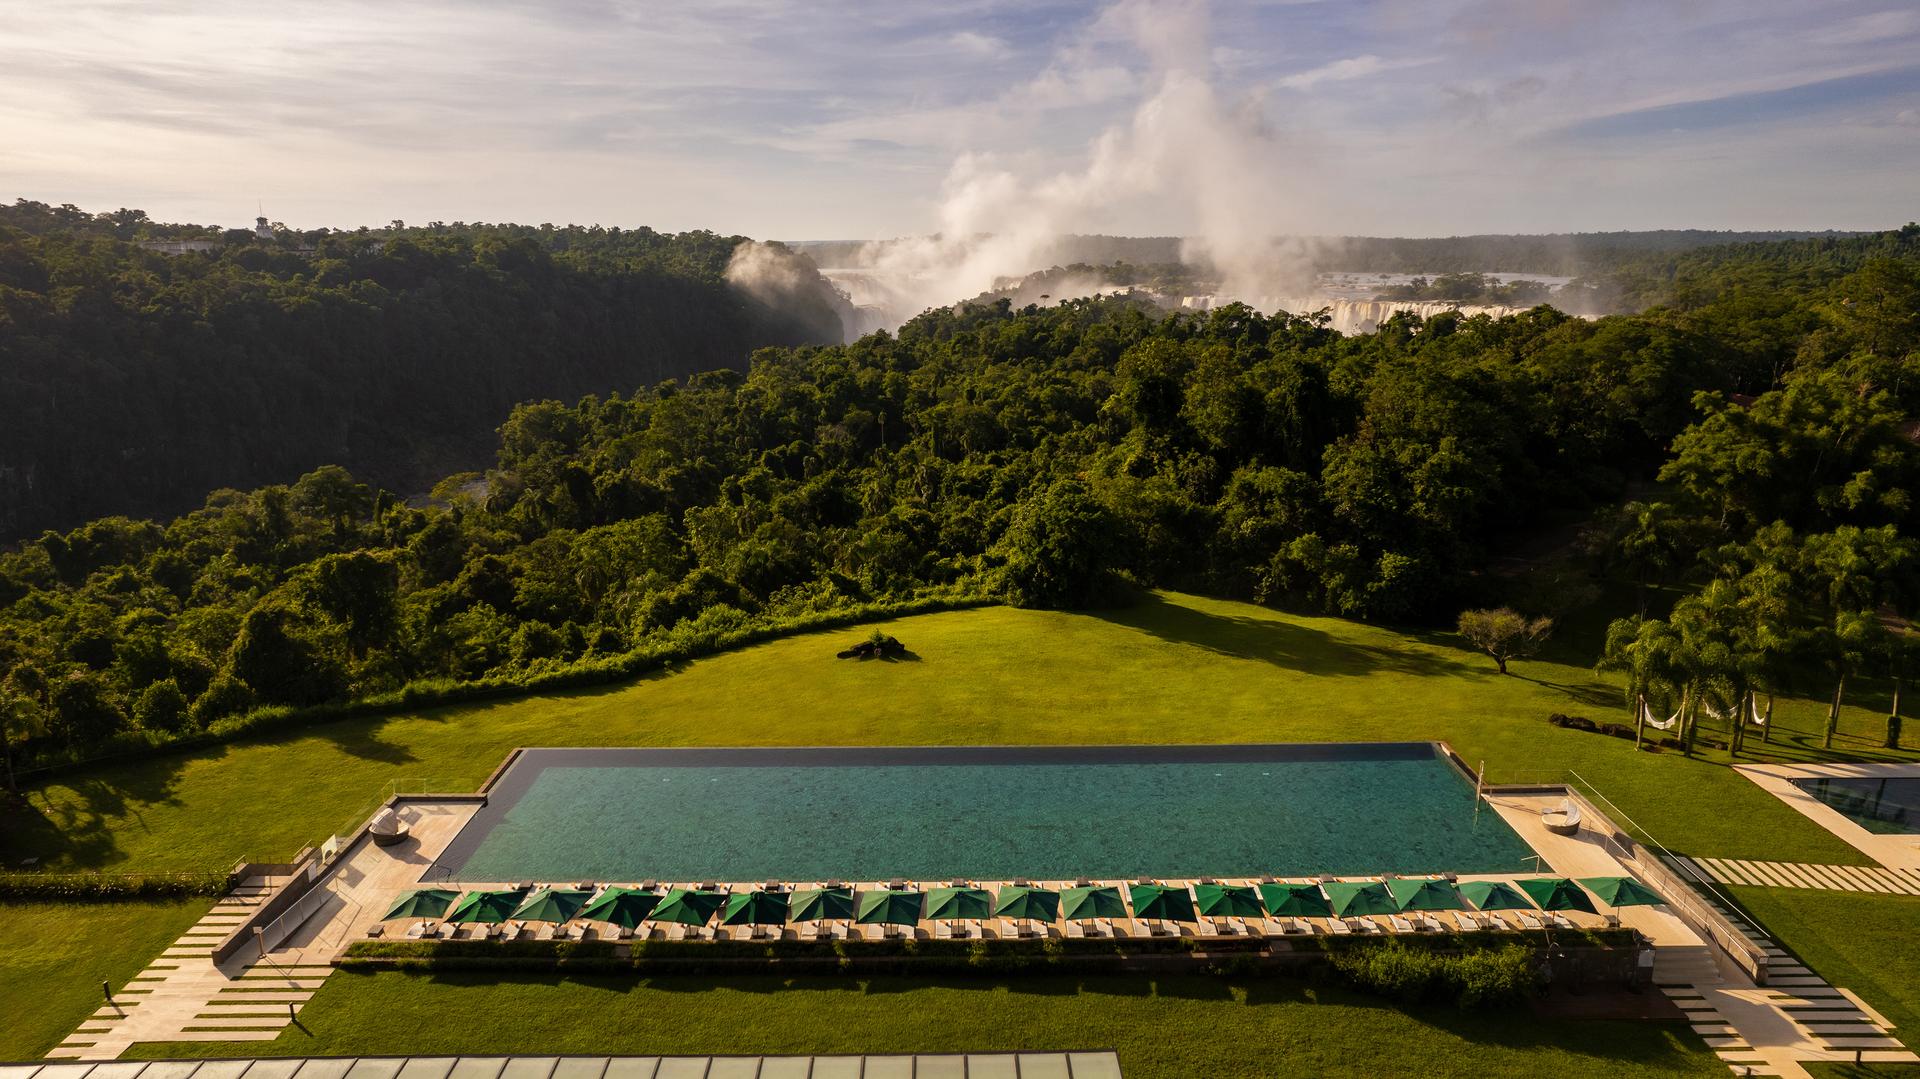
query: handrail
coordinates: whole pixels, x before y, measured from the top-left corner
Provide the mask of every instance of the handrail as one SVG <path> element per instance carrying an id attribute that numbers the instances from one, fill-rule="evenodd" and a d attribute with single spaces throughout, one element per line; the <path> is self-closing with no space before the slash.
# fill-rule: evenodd
<path id="1" fill-rule="evenodd" d="M 1637 834 L 1636 838 L 1643 844 L 1652 848 L 1669 864 L 1686 870 L 1686 875 L 1712 895 L 1728 913 L 1762 935 L 1766 935 L 1765 929 L 1746 915 L 1734 901 L 1713 882 L 1691 869 L 1688 862 L 1654 838 L 1651 833 L 1603 795 L 1595 786 L 1576 771 L 1569 770 L 1569 774 L 1583 786 L 1582 794 L 1588 794 L 1604 803 L 1611 813 L 1624 822 Z"/>
<path id="2" fill-rule="evenodd" d="M 1708 884 L 1709 890 L 1723 902 L 1720 911 L 1701 905 L 1686 880 L 1672 867 L 1684 867 L 1673 852 L 1661 844 L 1580 775 L 1570 770 L 1569 774 L 1580 786 L 1566 788 L 1594 809 L 1595 815 L 1612 822 L 1588 796 L 1618 812 L 1628 825 L 1639 833 L 1638 842 L 1656 855 L 1651 859 L 1643 859 L 1621 839 L 1633 844 L 1635 838 L 1609 829 L 1602 842 L 1625 864 L 1661 887 L 1662 897 L 1686 921 L 1745 969 L 1756 984 L 1766 984 L 1768 963 L 1765 951 L 1730 920 L 1736 917 L 1764 936 L 1764 930 L 1747 918 L 1730 899 Z"/>

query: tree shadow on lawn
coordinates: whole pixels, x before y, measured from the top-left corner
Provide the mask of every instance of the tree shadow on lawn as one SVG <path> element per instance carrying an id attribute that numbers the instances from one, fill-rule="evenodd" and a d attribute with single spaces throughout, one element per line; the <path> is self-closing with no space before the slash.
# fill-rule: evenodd
<path id="1" fill-rule="evenodd" d="M 1497 673 L 1448 655 L 1439 655 L 1417 648 L 1383 647 L 1342 639 L 1320 629 L 1285 620 L 1214 614 L 1173 603 L 1160 596 L 1147 594 L 1128 608 L 1086 611 L 1089 616 L 1164 640 L 1233 658 L 1256 660 L 1311 674 L 1352 677 L 1387 672 L 1424 676 L 1449 676 L 1483 680 Z"/>
<path id="2" fill-rule="evenodd" d="M 1621 693 L 1618 688 L 1598 681 L 1579 683 L 1563 683 L 1532 677 L 1515 670 L 1510 676 L 1561 693 L 1577 703 L 1592 707 L 1621 706 Z"/>
<path id="3" fill-rule="evenodd" d="M 39 868 L 52 867 L 82 871 L 106 869 L 126 859 L 114 835 L 115 828 L 144 827 L 143 807 L 181 805 L 175 790 L 179 776 L 189 761 L 220 756 L 226 749 L 221 747 L 189 755 L 181 754 L 108 766 L 90 776 L 68 771 L 44 778 L 38 786 L 25 789 L 21 812 L 15 813 L 0 832 L 0 866 L 17 867 L 26 858 L 39 858 Z"/>

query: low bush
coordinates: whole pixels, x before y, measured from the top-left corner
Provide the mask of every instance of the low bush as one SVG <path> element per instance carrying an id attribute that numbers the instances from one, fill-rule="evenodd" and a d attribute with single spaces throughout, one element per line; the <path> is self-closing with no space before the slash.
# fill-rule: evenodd
<path id="1" fill-rule="evenodd" d="M 616 946 L 610 941 L 548 941 L 428 940 L 391 940 L 363 940 L 351 944 L 345 953 L 348 958 L 379 959 L 472 959 L 477 958 L 522 960 L 612 958 Z"/>
<path id="2" fill-rule="evenodd" d="M 1480 1007 L 1519 1000 L 1532 992 L 1536 984 L 1535 951 L 1519 943 L 1449 953 L 1409 947 L 1396 939 L 1377 946 L 1337 951 L 1330 955 L 1331 966 L 1343 982 L 1357 989 L 1409 1003 L 1449 1001 L 1463 1008 Z"/>

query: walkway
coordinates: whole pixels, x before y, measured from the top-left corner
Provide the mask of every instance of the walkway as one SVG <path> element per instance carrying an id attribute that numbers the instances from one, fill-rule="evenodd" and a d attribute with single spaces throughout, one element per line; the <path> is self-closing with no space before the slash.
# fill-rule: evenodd
<path id="1" fill-rule="evenodd" d="M 271 1041 L 280 1035 L 333 970 L 331 959 L 382 915 L 397 894 L 412 886 L 471 815 L 473 805 L 435 804 L 407 808 L 413 838 L 387 849 L 361 839 L 340 856 L 329 873 L 310 916 L 263 959 L 252 948 L 218 966 L 211 953 L 283 880 L 251 877 L 215 903 L 211 911 L 47 1055 L 51 1058 L 114 1059 L 135 1042 L 228 1041 Z"/>
<path id="2" fill-rule="evenodd" d="M 1118 1059 L 1112 1051 L 1094 1052 L 967 1054 L 869 1056 L 557 1057 L 337 1057 L 212 1060 L 133 1061 L 104 1064 L 0 1065 L 0 1079 L 1122 1079 Z"/>
<path id="3" fill-rule="evenodd" d="M 1737 1074 L 1808 1076 L 1800 1062 L 1820 1060 L 1877 1063 L 1920 1063 L 1920 1058 L 1889 1033 L 1893 1025 L 1847 989 L 1834 987 L 1793 958 L 1766 934 L 1731 914 L 1710 895 L 1697 893 L 1702 901 L 1727 917 L 1768 956 L 1767 985 L 1755 986 L 1740 972 L 1723 963 L 1716 976 L 1705 969 L 1656 971 L 1655 981 L 1688 1016 L 1692 1027 Z M 1697 860 L 1674 858 L 1675 868 L 1685 877 Z"/>
<path id="4" fill-rule="evenodd" d="M 1681 858 L 1680 862 L 1689 864 L 1705 879 L 1727 884 L 1914 895 L 1920 895 L 1920 869 L 1899 869 L 1880 866 L 1848 866 L 1704 858 L 1691 859 Z"/>
<path id="5" fill-rule="evenodd" d="M 50 1053 L 48 1058 L 114 1059 L 136 1041 L 237 1041 L 272 1040 L 330 971 L 330 967 L 282 967 L 267 963 L 240 961 L 223 970 L 212 962 L 211 952 L 281 880 L 257 877 L 242 881 L 231 893 L 217 900 L 206 915 Z"/>

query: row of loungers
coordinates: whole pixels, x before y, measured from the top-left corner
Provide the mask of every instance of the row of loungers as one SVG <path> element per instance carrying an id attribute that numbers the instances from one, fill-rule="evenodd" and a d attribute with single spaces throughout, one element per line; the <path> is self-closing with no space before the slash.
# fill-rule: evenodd
<path id="1" fill-rule="evenodd" d="M 646 923 L 634 929 L 594 921 L 474 923 L 462 924 L 424 920 L 413 923 L 403 932 L 406 939 L 473 940 L 596 940 L 629 941 L 661 940 L 816 941 L 1075 938 L 1262 937 L 1521 931 L 1582 928 L 1558 911 L 1506 910 L 1417 912 L 1349 917 L 1200 917 L 1194 922 L 1130 918 L 1108 918 L 1047 922 L 1002 918 L 949 920 L 922 919 L 918 925 L 863 924 L 843 919 L 764 925 Z M 895 881 L 858 883 L 833 882 L 788 888 L 837 887 L 869 892 L 904 887 L 925 891 L 943 884 Z M 1038 887 L 1061 889 L 1090 882 L 1035 882 Z M 1610 914 L 1596 921 L 1617 927 L 1618 917 Z M 544 888 L 550 885 L 524 883 L 521 888 Z M 688 883 L 688 890 L 713 887 Z"/>

